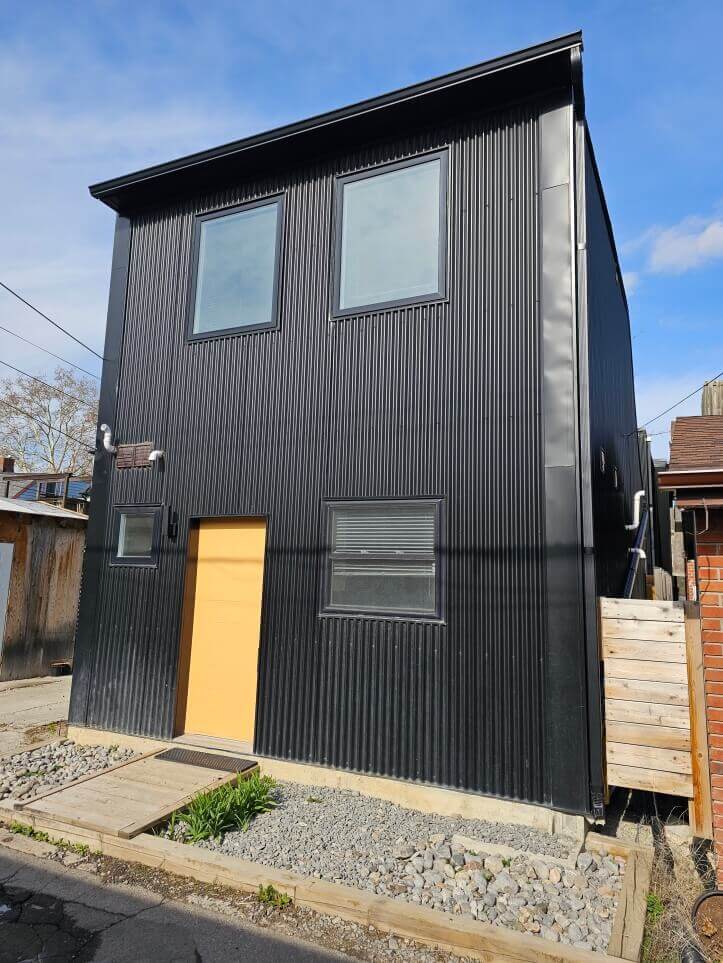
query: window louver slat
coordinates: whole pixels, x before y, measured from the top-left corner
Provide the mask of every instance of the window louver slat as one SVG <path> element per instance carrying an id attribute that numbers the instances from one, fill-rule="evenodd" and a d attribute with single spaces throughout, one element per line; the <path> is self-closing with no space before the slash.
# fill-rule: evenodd
<path id="1" fill-rule="evenodd" d="M 361 512 L 353 510 L 335 509 L 333 531 L 334 550 L 344 552 L 364 551 L 369 552 L 408 552 L 422 554 L 433 554 L 435 545 L 435 520 L 434 511 L 425 506 L 421 511 L 386 512 L 370 511 Z"/>

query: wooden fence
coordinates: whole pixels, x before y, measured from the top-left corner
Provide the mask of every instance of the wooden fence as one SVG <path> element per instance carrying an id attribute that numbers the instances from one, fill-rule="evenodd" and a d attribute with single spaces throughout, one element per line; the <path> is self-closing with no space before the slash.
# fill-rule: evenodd
<path id="1" fill-rule="evenodd" d="M 690 820 L 696 835 L 710 839 L 712 825 L 700 624 L 696 612 L 686 612 L 685 604 L 666 601 L 602 599 L 600 605 L 602 652 L 604 679 L 607 778 L 609 786 L 627 787 L 686 797 L 690 800 Z"/>

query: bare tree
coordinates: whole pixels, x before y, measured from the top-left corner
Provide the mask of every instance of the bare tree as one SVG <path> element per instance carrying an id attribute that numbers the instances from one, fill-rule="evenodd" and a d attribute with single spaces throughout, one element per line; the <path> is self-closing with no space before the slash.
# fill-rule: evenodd
<path id="1" fill-rule="evenodd" d="M 79 377 L 64 368 L 57 367 L 52 375 L 38 375 L 39 379 L 53 387 L 47 387 L 36 380 L 22 376 L 4 381 L 0 386 L 0 453 L 14 457 L 19 471 L 88 474 L 92 471 L 92 457 L 88 452 L 94 444 L 98 401 L 96 384 L 89 378 Z"/>

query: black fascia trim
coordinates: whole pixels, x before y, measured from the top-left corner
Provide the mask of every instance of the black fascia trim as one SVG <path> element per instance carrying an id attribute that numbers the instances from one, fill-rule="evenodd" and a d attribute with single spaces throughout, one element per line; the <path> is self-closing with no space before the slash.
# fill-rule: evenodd
<path id="1" fill-rule="evenodd" d="M 357 496 L 326 498 L 322 501 L 323 510 L 324 538 L 322 556 L 321 587 L 319 618 L 346 618 L 433 624 L 444 624 L 445 599 L 444 594 L 445 581 L 443 575 L 446 544 L 444 537 L 444 496 L 434 495 L 395 496 L 361 497 Z M 366 508 L 379 503 L 400 503 L 433 505 L 435 510 L 435 592 L 436 608 L 434 613 L 406 613 L 395 610 L 359 610 L 352 608 L 341 608 L 328 605 L 332 556 L 332 510 L 339 506 Z"/>
<path id="2" fill-rule="evenodd" d="M 111 567 L 130 567 L 157 568 L 158 564 L 163 506 L 159 504 L 148 505 L 140 504 L 122 504 L 113 506 L 112 538 L 113 554 L 110 561 Z M 154 520 L 152 536 L 152 547 L 150 556 L 118 556 L 118 549 L 120 521 L 122 515 L 131 516 L 152 516 Z"/>
<path id="3" fill-rule="evenodd" d="M 282 261 L 282 244 L 285 216 L 285 192 L 280 192 L 256 200 L 196 215 L 194 219 L 190 273 L 188 291 L 186 317 L 186 342 L 205 341 L 224 337 L 250 334 L 261 331 L 270 331 L 279 329 L 281 265 Z M 271 321 L 263 324 L 239 325 L 227 328 L 194 333 L 196 291 L 202 224 L 207 221 L 213 220 L 272 204 L 276 205 L 278 209 L 275 244 L 275 254 Z"/>
<path id="4" fill-rule="evenodd" d="M 444 301 L 447 296 L 448 230 L 448 187 L 449 147 L 440 149 L 393 162 L 373 166 L 336 177 L 334 191 L 334 230 L 333 275 L 331 316 L 336 319 L 380 312 L 394 308 Z M 438 270 L 438 290 L 405 298 L 344 308 L 340 307 L 343 219 L 343 193 L 346 184 L 375 177 L 396 170 L 422 165 L 436 159 L 440 160 L 439 229 Z"/>
<path id="5" fill-rule="evenodd" d="M 490 60 L 340 108 L 203 151 L 185 156 L 118 177 L 95 183 L 89 187 L 91 195 L 117 210 L 126 207 L 119 195 L 161 178 L 179 174 L 220 159 L 234 157 L 259 147 L 273 145 L 299 135 L 322 130 L 336 124 L 360 118 L 387 108 L 407 104 L 427 95 L 437 93 L 517 67 L 521 67 L 568 51 L 582 48 L 582 32 L 577 31 Z"/>

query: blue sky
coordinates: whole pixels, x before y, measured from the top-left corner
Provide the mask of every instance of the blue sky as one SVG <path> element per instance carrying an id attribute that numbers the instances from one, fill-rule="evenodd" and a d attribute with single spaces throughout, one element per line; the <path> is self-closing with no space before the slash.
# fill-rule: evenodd
<path id="1" fill-rule="evenodd" d="M 580 28 L 584 30 L 587 113 L 627 283 L 634 340 L 639 419 L 641 423 L 723 368 L 723 63 L 723 6 L 718 2 L 503 3 L 416 0 L 354 3 L 306 2 L 97 2 L 71 3 L 7 0 L 0 8 L 0 277 L 98 349 L 102 347 L 114 214 L 87 195 L 89 183 L 383 92 Z M 4 295 L 0 295 L 0 323 L 96 371 L 96 360 Z M 48 370 L 48 360 L 0 331 L 0 357 L 38 373 Z M 674 413 L 698 412 L 698 395 Z M 666 454 L 667 435 L 655 436 L 656 453 Z M 668 415 L 650 426 L 650 432 L 667 431 Z"/>

